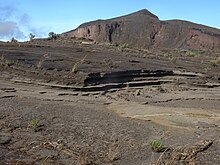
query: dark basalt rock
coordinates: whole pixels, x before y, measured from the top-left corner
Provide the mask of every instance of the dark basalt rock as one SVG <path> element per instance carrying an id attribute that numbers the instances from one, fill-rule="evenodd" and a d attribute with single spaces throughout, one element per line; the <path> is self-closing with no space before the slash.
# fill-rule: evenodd
<path id="1" fill-rule="evenodd" d="M 158 70 L 154 71 L 144 70 L 129 70 L 125 71 L 113 72 L 103 74 L 99 73 L 93 73 L 89 74 L 87 78 L 84 80 L 84 84 L 85 86 L 92 85 L 102 84 L 117 83 L 124 83 L 132 81 L 134 78 L 155 77 L 161 77 L 173 75 L 173 71 L 168 71 Z"/>

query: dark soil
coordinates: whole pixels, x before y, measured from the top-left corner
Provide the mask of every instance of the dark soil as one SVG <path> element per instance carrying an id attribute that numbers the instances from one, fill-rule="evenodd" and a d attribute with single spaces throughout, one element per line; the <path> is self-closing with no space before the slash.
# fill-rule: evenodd
<path id="1" fill-rule="evenodd" d="M 58 40 L 54 41 L 36 40 L 30 43 L 0 43 L 0 50 L 0 164 L 78 164 L 82 165 L 89 164 L 107 164 L 134 165 L 156 164 L 155 162 L 170 164 L 207 164 L 218 165 L 220 160 L 219 125 L 219 102 L 220 64 L 213 65 L 210 61 L 218 59 L 219 53 L 173 49 L 163 50 L 148 50 L 126 49 L 122 51 L 115 46 L 86 43 L 76 40 Z M 195 109 L 214 112 L 207 117 L 210 123 L 199 114 L 195 114 L 195 127 L 187 129 L 173 127 L 153 121 L 129 116 L 123 117 L 126 113 L 119 112 L 115 113 L 110 107 L 116 105 L 130 106 L 135 105 L 131 112 L 135 114 L 140 107 L 149 108 L 155 106 L 162 109 L 166 107 L 177 108 L 192 108 L 192 114 Z M 155 153 L 147 143 L 151 140 L 159 140 L 164 142 L 167 149 L 164 153 Z M 179 121 L 180 125 L 184 125 L 186 121 Z M 189 121 L 194 118 L 189 117 Z"/>

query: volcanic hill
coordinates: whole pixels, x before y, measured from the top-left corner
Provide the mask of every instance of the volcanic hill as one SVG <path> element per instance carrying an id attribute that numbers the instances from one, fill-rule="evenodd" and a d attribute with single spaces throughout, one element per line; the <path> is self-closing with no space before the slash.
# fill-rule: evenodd
<path id="1" fill-rule="evenodd" d="M 116 44 L 118 45 L 127 44 L 131 47 L 142 48 L 182 48 L 186 49 L 207 50 L 211 50 L 220 51 L 220 30 L 215 28 L 210 27 L 186 21 L 178 20 L 174 20 L 162 21 L 155 15 L 145 9 L 128 15 L 110 19 L 106 20 L 98 20 L 82 24 L 74 30 L 69 31 L 62 34 L 61 36 L 69 38 L 73 37 L 80 38 L 84 38 L 92 40 L 96 42 L 101 42 Z"/>

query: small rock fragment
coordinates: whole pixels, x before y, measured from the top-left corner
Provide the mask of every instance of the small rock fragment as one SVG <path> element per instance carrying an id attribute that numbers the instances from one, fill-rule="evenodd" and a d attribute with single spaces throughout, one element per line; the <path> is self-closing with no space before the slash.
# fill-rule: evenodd
<path id="1" fill-rule="evenodd" d="M 11 134 L 5 133 L 0 133 L 0 145 L 4 145 L 9 143 L 10 142 L 12 137 Z"/>

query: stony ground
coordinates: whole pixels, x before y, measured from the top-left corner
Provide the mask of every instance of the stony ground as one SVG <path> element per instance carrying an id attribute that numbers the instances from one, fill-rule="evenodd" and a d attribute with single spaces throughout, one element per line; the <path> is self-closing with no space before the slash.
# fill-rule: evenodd
<path id="1" fill-rule="evenodd" d="M 220 143 L 219 139 L 220 133 L 220 79 L 218 59 L 219 53 L 181 50 L 134 50 L 128 49 L 122 50 L 116 47 L 107 45 L 95 45 L 88 43 L 81 43 L 77 41 L 35 41 L 34 43 L 8 44 L 1 44 L 0 51 L 1 55 L 0 96 L 0 164 L 109 164 L 132 165 L 163 164 L 191 164 L 218 165 L 220 158 Z M 149 142 L 155 140 L 163 142 L 165 146 L 163 152 L 156 152 L 149 146 Z"/>

